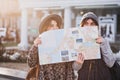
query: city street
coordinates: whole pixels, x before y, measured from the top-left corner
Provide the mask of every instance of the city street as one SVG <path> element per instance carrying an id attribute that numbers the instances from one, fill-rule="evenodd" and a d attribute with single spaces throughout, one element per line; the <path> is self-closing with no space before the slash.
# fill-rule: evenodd
<path id="1" fill-rule="evenodd" d="M 25 80 L 25 78 L 34 79 L 38 78 L 44 80 L 84 80 L 120 80 L 120 22 L 120 0 L 92 0 L 94 1 L 88 0 L 0 0 L 0 80 Z"/>
<path id="2" fill-rule="evenodd" d="M 25 63 L 16 63 L 8 62 L 6 63 L 0 63 L 0 80 L 24 80 L 27 74 L 28 68 L 27 64 Z"/>
<path id="3" fill-rule="evenodd" d="M 0 80 L 24 80 L 24 79 L 13 77 L 2 75 L 0 75 Z"/>

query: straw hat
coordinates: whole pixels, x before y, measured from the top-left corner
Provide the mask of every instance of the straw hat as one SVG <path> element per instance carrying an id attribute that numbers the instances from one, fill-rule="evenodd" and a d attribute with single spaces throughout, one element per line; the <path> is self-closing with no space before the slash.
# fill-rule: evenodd
<path id="1" fill-rule="evenodd" d="M 62 28 L 62 19 L 59 15 L 55 14 L 50 14 L 52 15 L 49 15 L 42 20 L 39 27 L 39 32 L 40 34 L 46 30 L 48 26 L 47 26 L 51 20 L 55 20 L 56 21 L 59 28 Z"/>

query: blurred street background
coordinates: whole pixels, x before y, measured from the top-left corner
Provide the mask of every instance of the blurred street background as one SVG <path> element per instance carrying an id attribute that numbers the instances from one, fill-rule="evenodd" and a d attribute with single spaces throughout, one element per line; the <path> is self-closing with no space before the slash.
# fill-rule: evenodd
<path id="1" fill-rule="evenodd" d="M 27 59 L 28 51 L 33 43 L 34 39 L 39 35 L 39 25 L 42 19 L 48 15 L 49 14 L 56 14 L 60 15 L 63 19 L 63 28 L 75 27 L 79 27 L 81 18 L 83 14 L 90 11 L 95 13 L 98 16 L 99 20 L 99 28 L 101 36 L 109 40 L 111 47 L 111 48 L 115 54 L 117 52 L 120 50 L 120 0 L 95 0 L 91 1 L 81 0 L 0 0 L 0 68 L 3 68 L 10 69 L 13 71 L 19 70 L 24 72 L 26 75 L 26 73 L 29 69 L 28 65 L 27 64 Z M 2 73 L 0 69 L 0 80 L 21 80 L 25 78 L 25 76 L 21 75 L 17 77 L 13 73 L 13 75 L 8 74 L 4 70 Z M 9 74 L 9 69 L 8 72 Z"/>

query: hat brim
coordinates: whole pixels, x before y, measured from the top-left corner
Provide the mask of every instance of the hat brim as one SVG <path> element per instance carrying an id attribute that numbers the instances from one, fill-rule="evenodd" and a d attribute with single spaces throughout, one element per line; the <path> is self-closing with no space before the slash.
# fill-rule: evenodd
<path id="1" fill-rule="evenodd" d="M 46 24 L 47 26 L 46 22 L 47 23 L 51 20 L 55 20 L 56 21 L 59 28 L 62 28 L 62 19 L 59 15 L 55 14 L 52 14 L 48 16 L 43 19 L 40 24 L 39 28 L 39 32 L 40 34 L 45 31 L 45 29 L 47 28 Z"/>

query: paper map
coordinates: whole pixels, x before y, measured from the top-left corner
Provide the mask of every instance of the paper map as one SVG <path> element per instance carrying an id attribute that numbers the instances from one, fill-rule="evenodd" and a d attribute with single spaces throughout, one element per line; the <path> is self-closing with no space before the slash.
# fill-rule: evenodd
<path id="1" fill-rule="evenodd" d="M 40 65 L 50 64 L 64 62 L 73 61 L 77 59 L 78 52 L 79 53 L 84 53 L 85 60 L 86 59 L 97 59 L 101 58 L 100 53 L 100 45 L 96 43 L 96 40 L 94 39 L 98 38 L 98 28 L 96 27 L 83 27 L 79 28 L 73 28 L 63 29 L 47 31 L 43 33 L 40 35 L 41 39 L 41 44 L 38 46 L 39 58 Z"/>

